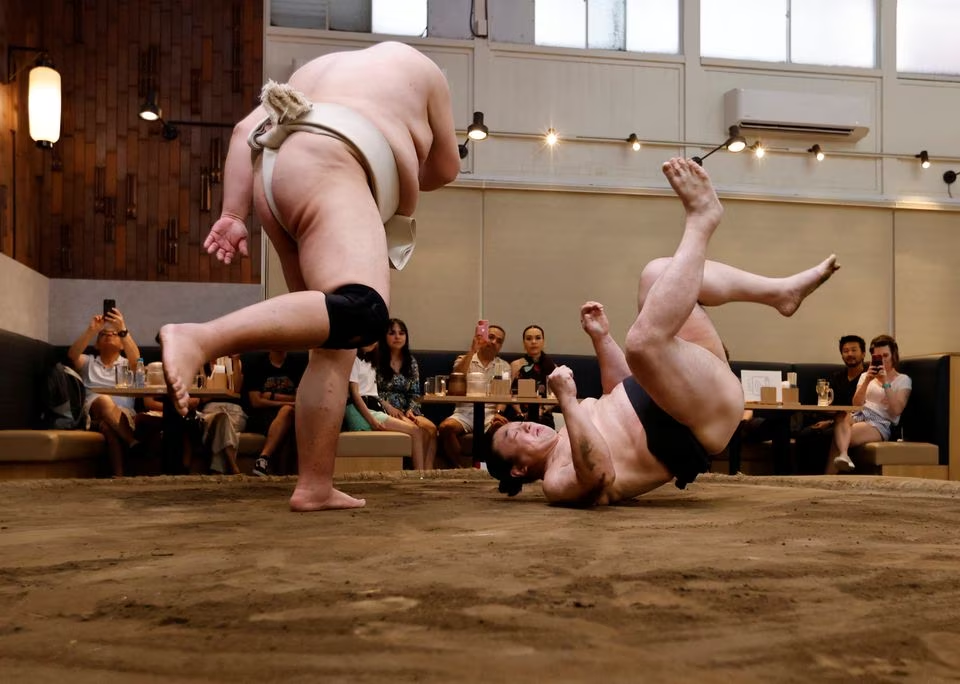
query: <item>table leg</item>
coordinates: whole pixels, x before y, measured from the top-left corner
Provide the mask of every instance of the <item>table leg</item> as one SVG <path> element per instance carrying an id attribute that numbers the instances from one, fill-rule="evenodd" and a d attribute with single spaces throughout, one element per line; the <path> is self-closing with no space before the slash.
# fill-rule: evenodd
<path id="1" fill-rule="evenodd" d="M 742 426 L 742 423 L 736 430 L 728 446 L 728 475 L 735 475 L 739 472 L 741 465 Z"/>
<path id="2" fill-rule="evenodd" d="M 473 404 L 473 443 L 472 456 L 474 467 L 479 468 L 480 459 L 476 449 L 477 440 L 479 436 L 483 434 L 485 426 L 485 402 L 478 401 Z"/>
<path id="3" fill-rule="evenodd" d="M 162 412 L 161 459 L 161 469 L 164 474 L 185 474 L 186 470 L 183 465 L 183 443 L 185 428 L 184 422 L 168 397 L 164 396 L 162 400 L 163 408 Z"/>
<path id="4" fill-rule="evenodd" d="M 774 452 L 774 475 L 787 475 L 792 473 L 790 454 L 790 431 L 792 412 L 784 412 L 776 417 L 777 422 L 775 426 L 775 430 L 772 437 Z"/>

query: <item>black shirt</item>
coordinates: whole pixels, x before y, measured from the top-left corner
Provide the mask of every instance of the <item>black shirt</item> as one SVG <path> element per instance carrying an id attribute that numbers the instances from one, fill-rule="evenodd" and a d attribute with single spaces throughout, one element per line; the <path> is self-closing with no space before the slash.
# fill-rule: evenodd
<path id="1" fill-rule="evenodd" d="M 855 393 L 859 382 L 860 376 L 867 369 L 865 365 L 858 374 L 851 380 L 848 379 L 847 372 L 847 368 L 845 367 L 832 374 L 829 379 L 830 386 L 834 391 L 834 397 L 833 404 L 837 405 L 846 406 L 852 405 L 853 397 Z"/>
<path id="2" fill-rule="evenodd" d="M 244 368 L 244 398 L 251 391 L 289 395 L 295 395 L 298 386 L 305 369 L 304 364 L 288 354 L 279 368 L 270 361 L 269 355 L 265 353 L 254 361 Z"/>

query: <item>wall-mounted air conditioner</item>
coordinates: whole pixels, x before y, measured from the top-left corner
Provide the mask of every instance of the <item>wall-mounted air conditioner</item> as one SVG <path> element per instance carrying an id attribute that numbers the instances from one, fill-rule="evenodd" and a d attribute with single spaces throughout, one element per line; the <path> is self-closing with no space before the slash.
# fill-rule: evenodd
<path id="1" fill-rule="evenodd" d="M 733 89 L 724 94 L 725 126 L 738 125 L 745 136 L 755 135 L 764 138 L 803 138 L 809 140 L 840 139 L 846 141 L 856 141 L 862 139 L 869 132 L 873 119 L 869 101 L 861 97 L 800 92 L 741 89 Z"/>

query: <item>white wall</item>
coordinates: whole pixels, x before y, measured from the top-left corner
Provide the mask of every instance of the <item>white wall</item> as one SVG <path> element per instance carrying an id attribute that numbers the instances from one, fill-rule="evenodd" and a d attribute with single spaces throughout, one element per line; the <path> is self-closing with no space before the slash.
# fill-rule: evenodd
<path id="1" fill-rule="evenodd" d="M 49 343 L 69 346 L 88 325 L 92 316 L 102 311 L 104 299 L 114 299 L 137 343 L 142 346 L 155 346 L 154 338 L 161 326 L 167 323 L 206 321 L 260 300 L 262 289 L 259 284 L 247 285 L 208 283 L 189 283 L 64 279 L 54 279 L 50 282 L 49 331 Z"/>
<path id="2" fill-rule="evenodd" d="M 482 110 L 493 135 L 481 144 L 471 143 L 462 178 L 532 187 L 542 185 L 582 189 L 599 186 L 627 190 L 667 188 L 659 173 L 659 164 L 672 154 L 698 155 L 727 137 L 722 105 L 724 92 L 737 88 L 853 96 L 862 99 L 867 108 L 871 132 L 859 142 L 764 138 L 772 152 L 760 162 L 748 154 L 716 153 L 707 164 L 716 185 L 725 193 L 761 197 L 815 198 L 829 201 L 899 203 L 960 209 L 960 186 L 955 200 L 948 197 L 942 171 L 960 167 L 960 136 L 955 135 L 955 113 L 960 111 L 960 80 L 899 78 L 889 51 L 883 53 L 881 69 L 823 68 L 700 58 L 696 55 L 661 56 L 611 51 L 561 49 L 483 40 L 427 39 L 408 39 L 445 69 L 451 89 L 456 124 L 465 131 L 474 110 Z M 388 37 L 267 27 L 263 66 L 266 76 L 285 79 L 294 64 L 331 51 L 360 48 Z M 508 31 L 513 38 L 532 38 L 532 1 L 515 4 L 490 2 L 489 11 L 493 36 L 504 15 L 531 26 Z M 687 2 L 683 30 L 686 43 L 697 45 L 697 2 Z M 540 141 L 497 134 L 539 135 L 552 125 L 561 135 L 561 144 L 553 150 L 546 150 Z M 882 3 L 880 44 L 894 45 L 892 3 Z M 618 142 L 634 132 L 648 144 L 636 154 Z M 817 142 L 829 157 L 818 165 L 804 152 Z M 932 168 L 922 171 L 913 156 L 923 149 L 930 151 Z M 877 155 L 901 155 L 905 158 L 881 158 Z M 617 142 L 584 140 L 598 137 Z"/>
<path id="3" fill-rule="evenodd" d="M 20 334 L 28 337 L 45 341 L 48 337 L 48 311 L 50 296 L 50 280 L 6 255 L 0 254 L 0 329 Z"/>

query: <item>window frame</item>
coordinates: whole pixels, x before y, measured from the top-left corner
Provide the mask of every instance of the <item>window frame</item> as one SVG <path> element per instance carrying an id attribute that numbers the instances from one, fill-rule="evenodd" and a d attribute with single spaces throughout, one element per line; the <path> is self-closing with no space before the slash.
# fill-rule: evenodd
<path id="1" fill-rule="evenodd" d="M 763 69 L 796 69 L 800 71 L 811 72 L 870 74 L 874 72 L 878 73 L 882 71 L 881 36 L 881 0 L 871 0 L 874 13 L 874 35 L 873 56 L 874 66 L 868 67 L 800 62 L 792 61 L 792 8 L 794 0 L 784 0 L 787 4 L 786 11 L 785 43 L 786 53 L 786 58 L 785 62 L 762 60 L 755 60 L 747 58 L 739 58 L 704 56 L 702 50 L 702 14 L 697 19 L 701 42 L 696 48 L 702 65 L 715 64 L 729 64 L 734 63 L 739 66 L 752 65 L 763 65 Z"/>
<path id="2" fill-rule="evenodd" d="M 660 57 L 670 57 L 675 58 L 684 56 L 683 26 L 684 18 L 684 0 L 674 0 L 677 4 L 677 52 L 671 52 L 627 50 L 628 8 L 628 0 L 620 0 L 623 6 L 624 27 L 623 42 L 623 48 L 598 48 L 589 46 L 590 19 L 589 4 L 590 0 L 584 0 L 584 10 L 585 18 L 583 39 L 585 47 L 575 47 L 541 44 L 536 42 L 536 22 L 534 9 L 534 40 L 531 46 L 547 50 L 571 50 L 609 54 L 621 54 Z"/>

